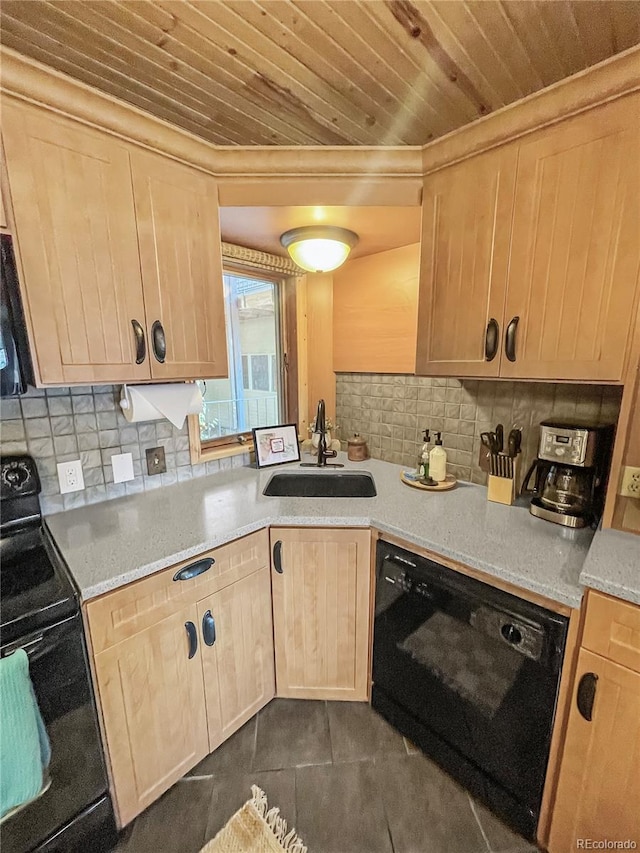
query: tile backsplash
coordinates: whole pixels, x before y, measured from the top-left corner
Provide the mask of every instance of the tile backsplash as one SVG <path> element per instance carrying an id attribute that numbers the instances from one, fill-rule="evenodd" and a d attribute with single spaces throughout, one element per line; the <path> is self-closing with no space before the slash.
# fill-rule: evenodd
<path id="1" fill-rule="evenodd" d="M 26 396 L 0 400 L 0 449 L 2 453 L 29 453 L 35 459 L 42 482 L 41 505 L 44 513 L 48 514 L 172 484 L 227 468 L 248 464 L 248 453 L 198 465 L 191 465 L 187 424 L 179 431 L 166 419 L 145 423 L 132 424 L 125 420 L 119 405 L 120 386 L 108 385 L 67 388 L 39 389 L 30 388 Z M 85 484 L 85 490 L 60 495 L 56 463 L 81 459 Z M 111 457 L 121 453 L 132 453 L 135 478 L 127 483 L 114 484 Z M 156 446 L 164 446 L 167 471 L 163 474 L 147 476 L 145 450 Z"/>
<path id="2" fill-rule="evenodd" d="M 372 457 L 415 468 L 422 443 L 422 430 L 440 431 L 448 457 L 448 471 L 460 479 L 477 483 L 486 483 L 486 474 L 479 468 L 480 433 L 502 422 L 506 432 L 513 426 L 521 426 L 523 430 L 521 474 L 525 472 L 537 454 L 540 421 L 548 417 L 597 419 L 616 423 L 623 389 L 611 386 L 419 377 L 408 375 L 390 375 L 341 373 L 336 376 L 336 419 L 339 437 L 343 442 L 356 431 L 365 437 Z"/>

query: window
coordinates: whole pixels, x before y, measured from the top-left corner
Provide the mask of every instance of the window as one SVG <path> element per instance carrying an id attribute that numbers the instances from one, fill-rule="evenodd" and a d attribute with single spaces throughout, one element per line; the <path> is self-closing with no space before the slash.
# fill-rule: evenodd
<path id="1" fill-rule="evenodd" d="M 250 433 L 251 428 L 281 423 L 287 411 L 282 376 L 283 354 L 283 340 L 280 308 L 283 279 L 274 278 L 252 271 L 224 269 L 225 313 L 229 370 L 229 378 L 203 381 L 199 382 L 203 395 L 203 411 L 200 417 L 200 441 L 210 446 L 238 443 L 239 437 Z"/>

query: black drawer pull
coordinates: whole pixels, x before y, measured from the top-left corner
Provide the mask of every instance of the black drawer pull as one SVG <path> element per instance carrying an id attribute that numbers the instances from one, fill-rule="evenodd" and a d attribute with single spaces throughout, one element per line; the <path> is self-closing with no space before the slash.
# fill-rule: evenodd
<path id="1" fill-rule="evenodd" d="M 281 574 L 283 573 L 282 562 L 282 542 L 283 541 L 279 540 L 274 543 L 273 550 L 273 558 L 274 568 L 277 573 Z"/>
<path id="2" fill-rule="evenodd" d="M 215 621 L 213 616 L 211 610 L 207 610 L 203 617 L 202 624 L 203 635 L 204 641 L 207 646 L 214 646 L 216 639 L 216 634 Z"/>
<path id="3" fill-rule="evenodd" d="M 495 357 L 498 351 L 499 339 L 499 325 L 495 319 L 496 318 L 491 318 L 487 324 L 485 340 L 485 360 L 488 362 L 492 361 Z"/>
<path id="4" fill-rule="evenodd" d="M 505 352 L 507 359 L 511 362 L 516 362 L 516 332 L 520 317 L 516 316 L 512 318 L 507 327 L 505 335 Z"/>
<path id="5" fill-rule="evenodd" d="M 203 558 L 178 570 L 173 577 L 173 581 L 183 581 L 191 579 L 200 575 L 208 571 L 215 562 L 214 558 Z"/>
<path id="6" fill-rule="evenodd" d="M 598 676 L 594 673 L 589 672 L 582 676 L 578 685 L 576 701 L 578 710 L 583 718 L 588 721 L 592 720 L 593 707 L 595 698 Z"/>
<path id="7" fill-rule="evenodd" d="M 196 625 L 191 621 L 186 621 L 185 626 L 189 642 L 189 651 L 188 658 L 191 659 L 196 655 L 198 645 Z"/>
<path id="8" fill-rule="evenodd" d="M 158 319 L 153 324 L 151 330 L 153 350 L 156 360 L 161 363 L 165 362 L 167 347 L 165 333 L 162 324 Z"/>
<path id="9" fill-rule="evenodd" d="M 146 345 L 144 331 L 140 323 L 136 319 L 132 319 L 131 322 L 134 333 L 136 345 L 136 364 L 140 364 L 143 363 L 146 357 Z"/>

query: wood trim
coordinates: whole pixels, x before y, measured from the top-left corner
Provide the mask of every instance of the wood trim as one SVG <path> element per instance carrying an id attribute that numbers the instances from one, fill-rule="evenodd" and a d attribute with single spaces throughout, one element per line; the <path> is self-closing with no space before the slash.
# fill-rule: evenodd
<path id="1" fill-rule="evenodd" d="M 557 698 L 555 716 L 546 775 L 536 836 L 539 843 L 543 848 L 547 849 L 557 789 L 561 760 L 566 734 L 580 647 L 580 641 L 584 624 L 584 608 L 571 610 L 563 663 Z"/>
<path id="2" fill-rule="evenodd" d="M 423 556 L 447 567 L 499 589 L 566 617 L 571 617 L 574 608 L 540 594 L 531 591 L 512 583 L 444 556 L 438 553 L 409 542 L 401 538 L 372 527 L 373 534 L 382 540 L 406 549 L 418 555 Z"/>
<path id="3" fill-rule="evenodd" d="M 640 512 L 637 523 L 633 524 L 634 503 L 636 511 L 638 502 L 633 499 L 622 497 L 618 493 L 625 464 L 634 464 L 628 455 L 634 433 L 640 433 L 640 288 L 638 288 L 639 299 L 636 314 L 635 329 L 632 336 L 624 379 L 624 387 L 613 452 L 602 524 L 604 528 L 614 528 L 640 534 Z M 640 458 L 634 463 L 640 464 Z"/>
<path id="4" fill-rule="evenodd" d="M 87 650 L 87 660 L 95 697 L 98 723 L 103 745 L 107 742 L 106 728 L 99 688 L 98 678 L 96 670 L 94 653 L 87 612 L 87 603 L 83 603 L 81 607 L 84 634 Z M 103 754 L 107 775 L 108 786 L 110 791 L 114 793 L 115 785 L 109 750 L 103 748 Z M 112 798 L 117 828 L 122 829 L 124 825 L 115 795 Z"/>
<path id="5" fill-rule="evenodd" d="M 532 132 L 640 89 L 640 46 L 635 46 L 619 54 L 505 107 L 458 130 L 452 132 L 425 146 L 423 150 L 422 163 L 423 173 L 427 174 L 518 138 Z"/>
<path id="6" fill-rule="evenodd" d="M 307 281 L 306 304 L 308 402 L 306 412 L 301 407 L 300 411 L 302 418 L 306 414 L 309 424 L 315 417 L 319 398 L 325 400 L 327 418 L 331 418 L 336 424 L 336 383 L 333 365 L 333 336 L 331 332 L 333 320 L 333 273 L 310 274 L 306 276 Z"/>
<path id="7" fill-rule="evenodd" d="M 225 458 L 241 455 L 247 453 L 253 453 L 254 449 L 253 440 L 242 443 L 213 446 L 202 445 L 200 434 L 199 415 L 188 415 L 188 429 L 190 456 L 191 464 L 194 465 Z"/>
<path id="8" fill-rule="evenodd" d="M 379 174 L 367 174 L 343 173 L 341 166 L 341 153 L 336 151 L 335 171 L 322 177 L 309 177 L 287 173 L 284 168 L 274 174 L 264 175 L 256 181 L 252 175 L 231 177 L 220 175 L 219 184 L 219 201 L 221 206 L 273 206 L 276 198 L 278 206 L 308 206 L 311 200 L 314 205 L 331 206 L 390 206 L 420 206 L 422 195 L 422 181 L 419 163 L 415 175 L 407 176 L 395 174 L 382 179 Z M 307 151 L 309 162 L 315 155 L 312 151 Z M 377 158 L 377 154 L 370 152 L 370 157 Z M 357 179 L 357 189 L 353 183 Z"/>
<path id="9" fill-rule="evenodd" d="M 128 141 L 215 175 L 238 176 L 245 183 L 249 176 L 277 179 L 278 175 L 301 177 L 326 175 L 344 180 L 354 176 L 401 177 L 419 178 L 421 170 L 421 146 L 216 146 L 114 98 L 9 48 L 2 47 L 0 51 L 2 66 L 2 89 L 4 96 L 34 103 Z M 309 203 L 308 196 L 303 201 L 298 190 L 299 203 Z M 291 203 L 283 200 L 278 193 L 278 204 Z M 273 188 L 268 202 L 273 204 Z"/>

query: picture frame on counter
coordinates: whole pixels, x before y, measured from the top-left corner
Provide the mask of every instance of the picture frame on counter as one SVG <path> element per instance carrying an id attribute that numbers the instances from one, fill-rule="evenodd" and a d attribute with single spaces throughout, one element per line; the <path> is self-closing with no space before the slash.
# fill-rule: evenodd
<path id="1" fill-rule="evenodd" d="M 263 468 L 270 467 L 291 462 L 300 461 L 300 449 L 296 424 L 287 424 L 256 428 L 252 429 L 257 468 Z"/>

